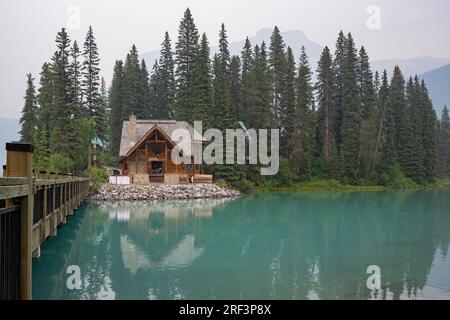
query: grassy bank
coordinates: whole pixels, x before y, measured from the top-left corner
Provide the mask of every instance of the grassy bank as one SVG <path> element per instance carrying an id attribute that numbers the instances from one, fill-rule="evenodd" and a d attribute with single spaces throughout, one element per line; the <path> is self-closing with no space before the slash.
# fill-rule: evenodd
<path id="1" fill-rule="evenodd" d="M 447 179 L 438 179 L 434 184 L 419 185 L 414 183 L 397 186 L 390 186 L 390 187 L 378 185 L 356 185 L 344 184 L 337 180 L 315 179 L 314 180 L 296 183 L 288 186 L 279 186 L 269 183 L 263 184 L 258 186 L 254 186 L 244 191 L 249 193 L 258 192 L 309 192 L 332 191 L 369 191 L 392 190 L 424 189 L 446 188 L 450 188 L 450 179 L 446 178 Z"/>

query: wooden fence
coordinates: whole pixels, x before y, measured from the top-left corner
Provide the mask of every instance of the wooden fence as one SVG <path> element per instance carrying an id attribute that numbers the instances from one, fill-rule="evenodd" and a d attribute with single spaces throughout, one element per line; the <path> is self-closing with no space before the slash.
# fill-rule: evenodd
<path id="1" fill-rule="evenodd" d="M 4 169 L 4 177 L 0 178 L 0 300 L 11 299 L 31 299 L 31 282 L 32 258 L 40 255 L 40 245 L 50 236 L 55 236 L 59 225 L 66 222 L 66 217 L 71 214 L 83 200 L 89 191 L 89 178 L 66 176 L 54 176 L 54 179 L 38 179 L 32 169 L 33 148 L 30 144 L 14 143 L 8 143 L 6 147 L 7 151 L 7 164 Z"/>

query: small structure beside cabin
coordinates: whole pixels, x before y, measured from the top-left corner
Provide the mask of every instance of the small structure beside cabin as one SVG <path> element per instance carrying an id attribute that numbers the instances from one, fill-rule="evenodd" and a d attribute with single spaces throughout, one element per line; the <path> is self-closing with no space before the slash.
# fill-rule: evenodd
<path id="1" fill-rule="evenodd" d="M 162 183 L 170 184 L 187 183 L 191 182 L 200 183 L 212 183 L 212 175 L 203 175 L 201 165 L 197 164 L 193 164 L 193 155 L 197 152 L 201 152 L 204 140 L 201 134 L 194 131 L 193 127 L 185 121 L 165 120 L 138 120 L 134 115 L 130 115 L 129 121 L 124 121 L 122 130 L 119 157 L 123 176 L 129 176 L 132 183 L 137 184 Z M 171 153 L 173 149 L 179 141 L 172 141 L 172 133 L 178 129 L 183 129 L 190 133 L 192 142 L 191 147 L 184 147 L 180 145 L 183 155 L 191 158 L 191 164 L 175 164 L 171 158 Z"/>

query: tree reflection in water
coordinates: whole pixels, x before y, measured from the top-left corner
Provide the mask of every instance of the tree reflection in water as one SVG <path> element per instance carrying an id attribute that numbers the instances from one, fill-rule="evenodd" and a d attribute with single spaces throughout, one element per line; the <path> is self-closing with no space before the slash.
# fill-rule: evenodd
<path id="1" fill-rule="evenodd" d="M 41 258 L 33 263 L 33 298 L 52 299 L 332 299 L 385 299 L 450 298 L 450 264 L 448 253 L 450 236 L 449 191 L 444 190 L 430 191 L 398 191 L 351 193 L 263 194 L 233 200 L 199 200 L 195 201 L 91 203 L 84 205 L 59 232 L 57 237 L 49 239 L 43 248 Z M 74 264 L 80 266 L 83 280 L 82 290 L 67 290 L 66 285 L 66 267 Z M 373 292 L 366 287 L 367 269 L 371 265 L 378 265 L 381 270 L 381 290 Z"/>

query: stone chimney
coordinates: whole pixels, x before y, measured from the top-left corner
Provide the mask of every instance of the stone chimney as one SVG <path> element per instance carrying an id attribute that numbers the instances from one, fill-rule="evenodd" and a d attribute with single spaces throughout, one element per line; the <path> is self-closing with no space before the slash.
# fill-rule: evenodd
<path id="1" fill-rule="evenodd" d="M 130 142 L 133 146 L 137 141 L 137 126 L 136 124 L 137 120 L 135 115 L 133 114 L 131 114 L 129 118 L 129 125 L 128 127 L 129 131 L 128 133 Z"/>

